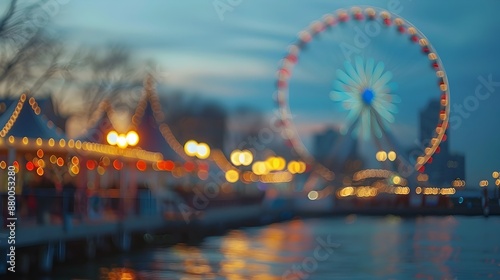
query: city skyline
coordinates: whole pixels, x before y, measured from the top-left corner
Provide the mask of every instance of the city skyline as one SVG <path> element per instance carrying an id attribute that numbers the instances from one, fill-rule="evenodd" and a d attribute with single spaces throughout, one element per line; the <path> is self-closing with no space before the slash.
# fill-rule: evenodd
<path id="1" fill-rule="evenodd" d="M 341 1 L 333 4 L 325 1 L 315 1 L 306 5 L 300 2 L 264 4 L 258 1 L 252 2 L 244 1 L 222 13 L 214 7 L 213 2 L 195 5 L 186 2 L 139 5 L 130 1 L 124 1 L 119 12 L 113 14 L 113 5 L 109 3 L 89 2 L 84 5 L 76 2 L 70 2 L 60 6 L 52 19 L 54 23 L 50 27 L 55 34 L 74 45 L 85 44 L 121 43 L 128 46 L 140 56 L 155 59 L 168 75 L 162 83 L 168 88 L 176 88 L 198 93 L 217 100 L 230 109 L 242 103 L 270 113 L 273 107 L 274 77 L 278 62 L 289 44 L 303 28 L 326 13 L 358 4 L 368 4 L 393 10 L 417 26 L 427 36 L 439 53 L 448 72 L 451 94 L 451 109 L 450 122 L 453 135 L 452 150 L 463 151 L 467 155 L 468 178 L 472 184 L 491 177 L 491 172 L 500 167 L 500 160 L 490 155 L 500 153 L 500 149 L 496 143 L 500 132 L 488 128 L 487 123 L 498 116 L 494 105 L 499 98 L 494 94 L 500 75 L 494 62 L 498 60 L 495 49 L 499 44 L 498 39 L 483 34 L 490 34 L 497 18 L 490 6 L 499 4 L 491 0 L 476 4 L 478 9 L 470 10 L 468 4 L 454 3 L 453 12 L 449 11 L 448 3 L 441 3 L 402 1 L 357 2 Z M 305 107 L 304 125 L 311 127 L 324 116 L 314 114 L 314 109 Z M 469 145 L 481 141 L 482 145 Z M 479 140 L 478 135 L 486 136 Z"/>

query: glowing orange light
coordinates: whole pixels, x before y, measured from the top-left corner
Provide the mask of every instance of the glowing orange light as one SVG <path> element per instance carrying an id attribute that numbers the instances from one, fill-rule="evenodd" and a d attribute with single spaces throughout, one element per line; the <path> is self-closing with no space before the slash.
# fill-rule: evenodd
<path id="1" fill-rule="evenodd" d="M 156 169 L 154 170 L 165 170 L 165 162 L 163 161 L 159 161 L 157 162 L 156 163 Z M 153 165 L 153 168 L 155 168 L 155 165 Z"/>
<path id="2" fill-rule="evenodd" d="M 184 165 L 185 170 L 189 172 L 193 171 L 195 167 L 195 164 L 191 162 L 186 162 Z"/>
<path id="3" fill-rule="evenodd" d="M 87 169 L 90 170 L 94 170 L 96 166 L 96 164 L 94 160 L 87 160 L 86 165 Z"/>
<path id="4" fill-rule="evenodd" d="M 136 166 L 138 170 L 142 171 L 146 170 L 147 166 L 145 162 L 141 160 L 139 160 L 138 162 L 137 160 Z"/>
<path id="5" fill-rule="evenodd" d="M 164 166 L 165 170 L 170 171 L 171 171 L 175 168 L 175 164 L 170 160 L 166 160 Z"/>
<path id="6" fill-rule="evenodd" d="M 77 175 L 79 172 L 79 167 L 76 165 L 72 165 L 74 166 L 71 166 L 70 170 L 73 175 Z"/>
<path id="7" fill-rule="evenodd" d="M 116 159 L 113 162 L 113 167 L 117 170 L 121 170 L 123 167 L 123 163 L 120 161 Z"/>
<path id="8" fill-rule="evenodd" d="M 31 161 L 26 163 L 26 168 L 28 171 L 32 171 L 34 169 L 34 165 Z"/>

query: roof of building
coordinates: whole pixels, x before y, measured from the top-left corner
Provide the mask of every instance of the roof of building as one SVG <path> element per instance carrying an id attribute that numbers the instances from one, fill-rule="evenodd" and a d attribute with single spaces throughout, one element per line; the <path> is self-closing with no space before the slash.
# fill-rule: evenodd
<path id="1" fill-rule="evenodd" d="M 130 130 L 135 130 L 139 135 L 139 140 L 138 147 L 152 151 L 161 153 L 165 159 L 189 161 L 189 159 L 185 154 L 182 146 L 172 133 L 168 125 L 164 123 L 164 116 L 158 97 L 154 88 L 152 78 L 148 78 L 145 82 L 145 89 L 141 99 L 132 118 L 132 122 Z"/>
<path id="2" fill-rule="evenodd" d="M 37 102 L 34 97 L 28 97 L 27 94 L 22 94 L 17 102 L 13 102 L 0 117 L 0 125 L 2 128 L 0 132 L 0 137 L 9 137 L 7 136 L 49 139 L 51 138 L 57 140 L 66 138 L 62 130 L 56 127 L 53 122 L 49 120 L 41 114 L 41 110 Z"/>

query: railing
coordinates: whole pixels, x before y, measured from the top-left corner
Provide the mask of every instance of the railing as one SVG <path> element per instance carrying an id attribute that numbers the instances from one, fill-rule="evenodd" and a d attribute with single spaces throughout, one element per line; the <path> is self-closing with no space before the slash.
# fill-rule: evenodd
<path id="1" fill-rule="evenodd" d="M 59 191 L 55 189 L 35 189 L 29 193 L 20 195 L 16 195 L 15 201 L 16 207 L 15 212 L 18 223 L 21 227 L 26 226 L 41 225 L 60 224 L 66 226 L 73 222 L 89 222 L 103 220 L 115 220 L 124 218 L 128 216 L 147 215 L 160 215 L 161 210 L 158 202 L 151 194 L 150 190 L 146 189 L 138 190 L 136 197 L 120 197 L 118 189 L 103 190 L 96 192 L 87 192 L 83 190 L 67 191 Z M 0 205 L 2 220 L 6 221 L 5 217 L 9 214 L 7 208 L 7 194 L 3 193 L 0 196 Z"/>
<path id="2" fill-rule="evenodd" d="M 149 188 L 138 188 L 135 197 L 121 196 L 120 189 L 102 189 L 98 191 L 90 191 L 79 189 L 59 191 L 55 189 L 35 189 L 25 194 L 15 196 L 17 224 L 21 227 L 52 225 L 60 225 L 67 227 L 74 223 L 109 221 L 115 221 L 135 216 L 160 217 L 167 219 L 174 217 L 182 217 L 181 212 L 186 210 L 186 205 L 190 210 L 203 211 L 212 209 L 253 204 L 259 204 L 263 197 L 263 193 L 252 195 L 220 195 L 210 199 L 197 197 L 197 193 L 190 192 L 177 194 L 178 201 L 158 200 Z M 7 194 L 3 192 L 0 196 L 0 213 L 2 220 L 8 215 L 7 206 Z M 196 199 L 206 199 L 202 204 L 195 203 Z"/>

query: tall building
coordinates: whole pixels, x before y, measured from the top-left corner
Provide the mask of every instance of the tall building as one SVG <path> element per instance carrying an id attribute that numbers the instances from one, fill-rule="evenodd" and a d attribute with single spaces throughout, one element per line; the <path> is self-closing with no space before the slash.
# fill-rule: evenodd
<path id="1" fill-rule="evenodd" d="M 441 186 L 449 186 L 453 180 L 458 178 L 465 179 L 465 155 L 454 153 L 450 151 L 450 133 L 449 129 L 446 133 L 446 141 L 442 141 L 440 144 L 440 153 L 434 153 L 432 163 L 425 164 L 425 172 L 429 177 L 429 182 Z M 441 110 L 440 100 L 430 100 L 428 104 L 422 111 L 421 109 L 419 118 L 420 122 L 420 129 L 419 133 L 420 139 L 420 145 L 419 150 L 428 145 L 428 144 L 435 134 L 435 130 L 438 123 L 438 117 Z"/>

